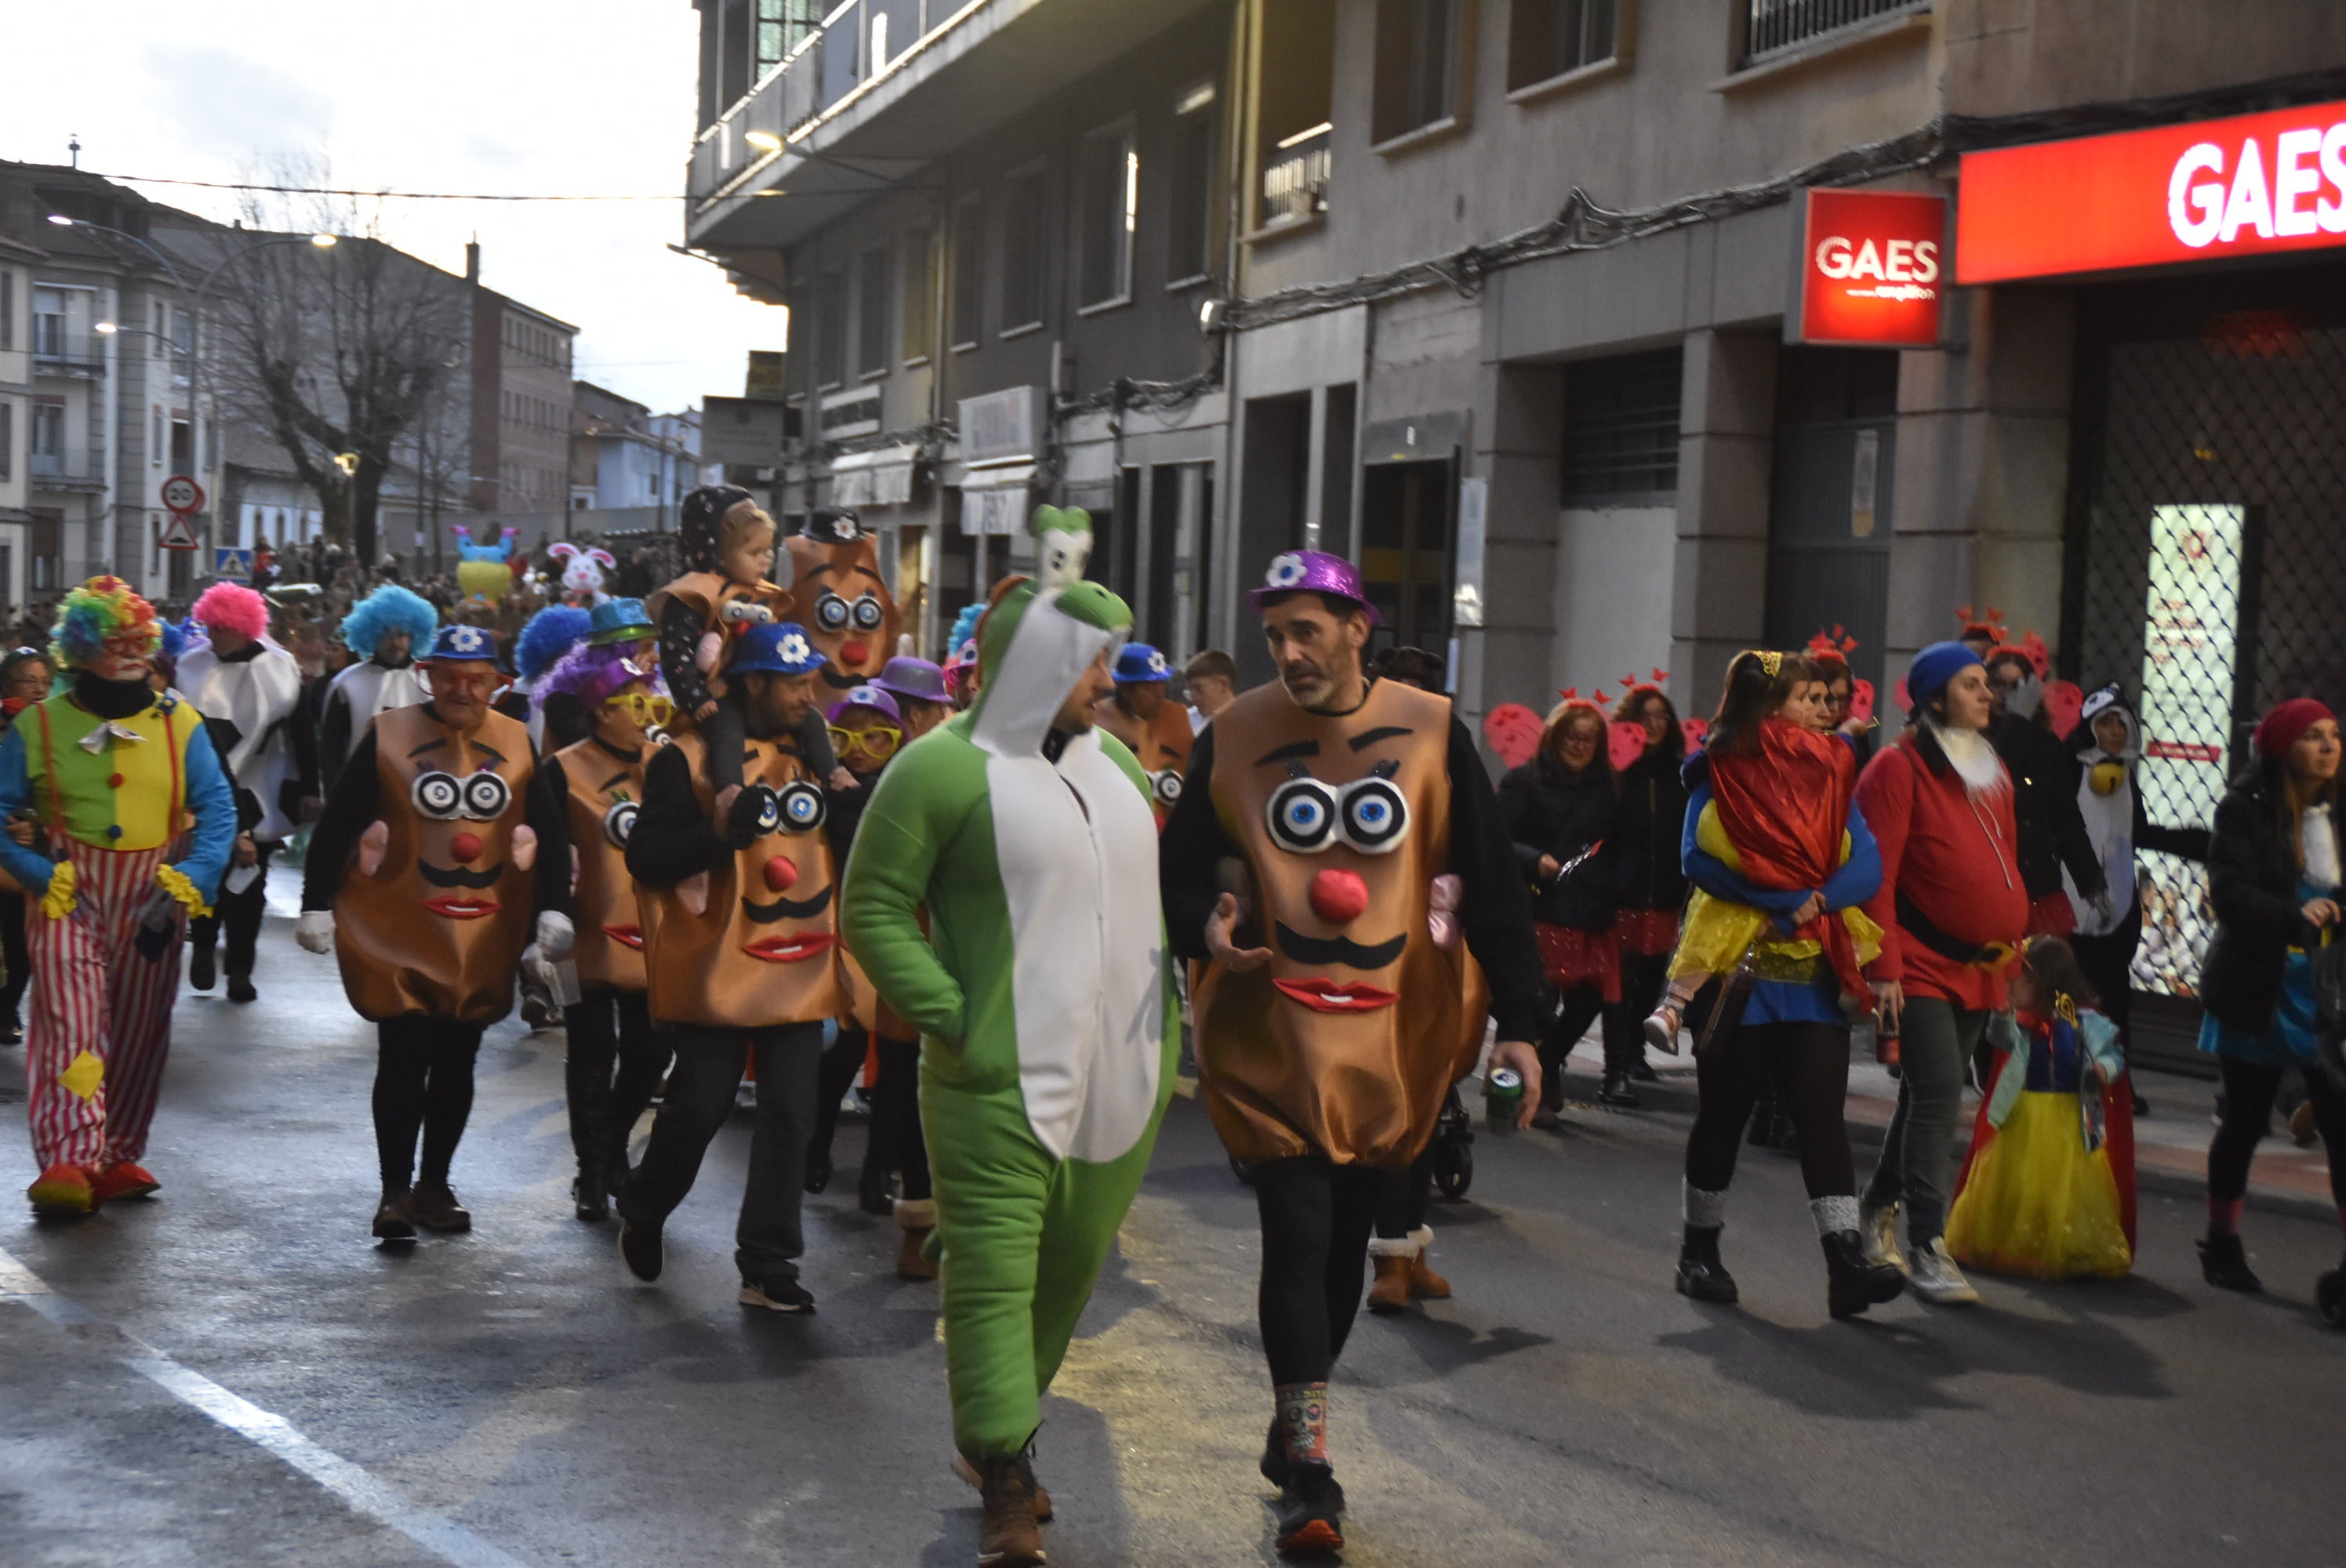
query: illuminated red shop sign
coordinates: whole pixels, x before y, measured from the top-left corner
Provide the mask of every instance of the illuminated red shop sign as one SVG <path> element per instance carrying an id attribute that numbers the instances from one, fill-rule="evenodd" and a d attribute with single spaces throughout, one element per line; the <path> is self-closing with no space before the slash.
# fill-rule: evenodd
<path id="1" fill-rule="evenodd" d="M 1913 347 L 1933 346 L 1939 340 L 1946 202 L 1943 197 L 1910 193 L 1812 189 L 1805 192 L 1803 239 L 1795 311 L 1787 322 L 1787 341 L 1802 343 Z"/>
<path id="2" fill-rule="evenodd" d="M 2346 245 L 2346 101 L 2127 133 L 1964 154 L 1957 227 L 1957 282 L 1964 285 Z"/>

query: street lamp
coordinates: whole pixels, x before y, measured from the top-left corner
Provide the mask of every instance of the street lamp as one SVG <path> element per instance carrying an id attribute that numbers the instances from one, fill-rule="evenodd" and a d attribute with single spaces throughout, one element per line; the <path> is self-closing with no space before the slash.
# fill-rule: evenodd
<path id="1" fill-rule="evenodd" d="M 782 137 L 774 132 L 762 129 L 753 129 L 744 133 L 742 138 L 745 144 L 761 151 L 770 153 L 781 151 L 785 144 Z"/>

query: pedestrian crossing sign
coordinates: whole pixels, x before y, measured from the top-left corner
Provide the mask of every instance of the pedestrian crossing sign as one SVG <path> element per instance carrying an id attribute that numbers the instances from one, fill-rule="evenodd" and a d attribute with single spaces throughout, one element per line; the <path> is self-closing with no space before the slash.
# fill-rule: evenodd
<path id="1" fill-rule="evenodd" d="M 215 549 L 215 568 L 213 575 L 217 580 L 241 583 L 249 582 L 251 575 L 254 552 L 250 549 L 221 547 Z"/>

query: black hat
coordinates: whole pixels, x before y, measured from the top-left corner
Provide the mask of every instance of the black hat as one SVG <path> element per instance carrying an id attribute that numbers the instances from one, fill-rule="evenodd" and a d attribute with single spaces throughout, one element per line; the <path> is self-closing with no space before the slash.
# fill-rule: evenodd
<path id="1" fill-rule="evenodd" d="M 719 524 L 726 514 L 741 503 L 755 504 L 755 498 L 747 491 L 729 484 L 699 487 L 686 495 L 681 503 L 679 530 L 681 553 L 688 570 L 699 572 L 721 571 L 719 556 Z"/>
<path id="2" fill-rule="evenodd" d="M 807 518 L 801 527 L 801 535 L 809 540 L 824 545 L 855 544 L 867 536 L 857 512 L 845 507 L 825 506 L 814 510 Z"/>

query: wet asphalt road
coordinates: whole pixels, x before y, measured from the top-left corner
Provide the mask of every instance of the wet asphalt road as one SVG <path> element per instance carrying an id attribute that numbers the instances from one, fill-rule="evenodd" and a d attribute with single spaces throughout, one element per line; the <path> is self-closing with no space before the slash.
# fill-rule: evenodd
<path id="1" fill-rule="evenodd" d="M 187 999 L 150 1160 L 165 1192 L 69 1227 L 36 1227 L 13 1197 L 33 1173 L 21 1130 L 21 1053 L 0 1050 L 0 1094 L 15 1128 L 0 1149 L 0 1565 L 207 1564 L 968 1564 L 974 1555 L 975 1496 L 953 1480 L 933 1288 L 892 1278 L 893 1227 L 853 1208 L 861 1124 L 842 1129 L 839 1183 L 809 1205 L 813 1319 L 779 1319 L 737 1307 L 729 1252 L 748 1128 L 729 1128 L 669 1232 L 669 1267 L 657 1288 L 622 1277 L 609 1228 L 570 1217 L 559 1033 L 491 1033 L 456 1183 L 477 1217 L 474 1234 L 391 1252 L 371 1244 L 370 1031 L 345 1009 L 330 962 L 301 955 L 272 921 L 255 1007 Z M 1435 1257 L 1459 1298 L 1397 1319 L 1364 1319 L 1340 1368 L 1332 1429 L 1356 1564 L 2321 1564 L 2346 1562 L 2346 1505 L 2338 1502 L 2346 1345 L 2310 1312 L 2312 1277 L 2339 1261 L 2337 1227 L 2318 1217 L 2251 1212 L 2250 1242 L 2271 1294 L 2249 1299 L 2207 1290 L 2191 1257 L 2197 1202 L 2146 1193 L 2143 1259 L 2127 1281 L 2053 1287 L 1984 1281 L 1984 1308 L 1954 1313 L 1899 1301 L 1855 1326 L 1826 1319 L 1819 1257 L 1791 1161 L 1749 1152 L 1737 1187 L 1726 1252 L 1745 1293 L 1741 1309 L 1701 1308 L 1670 1293 L 1682 1115 L 1577 1111 L 1565 1135 L 1482 1135 L 1471 1202 L 1437 1207 Z M 1050 1556 L 1068 1568 L 1268 1563 L 1266 1492 L 1251 1471 L 1268 1405 L 1253 1325 L 1253 1214 L 1196 1105 L 1177 1101 L 1149 1179 L 1047 1410 L 1038 1467 L 1059 1503 Z"/>

